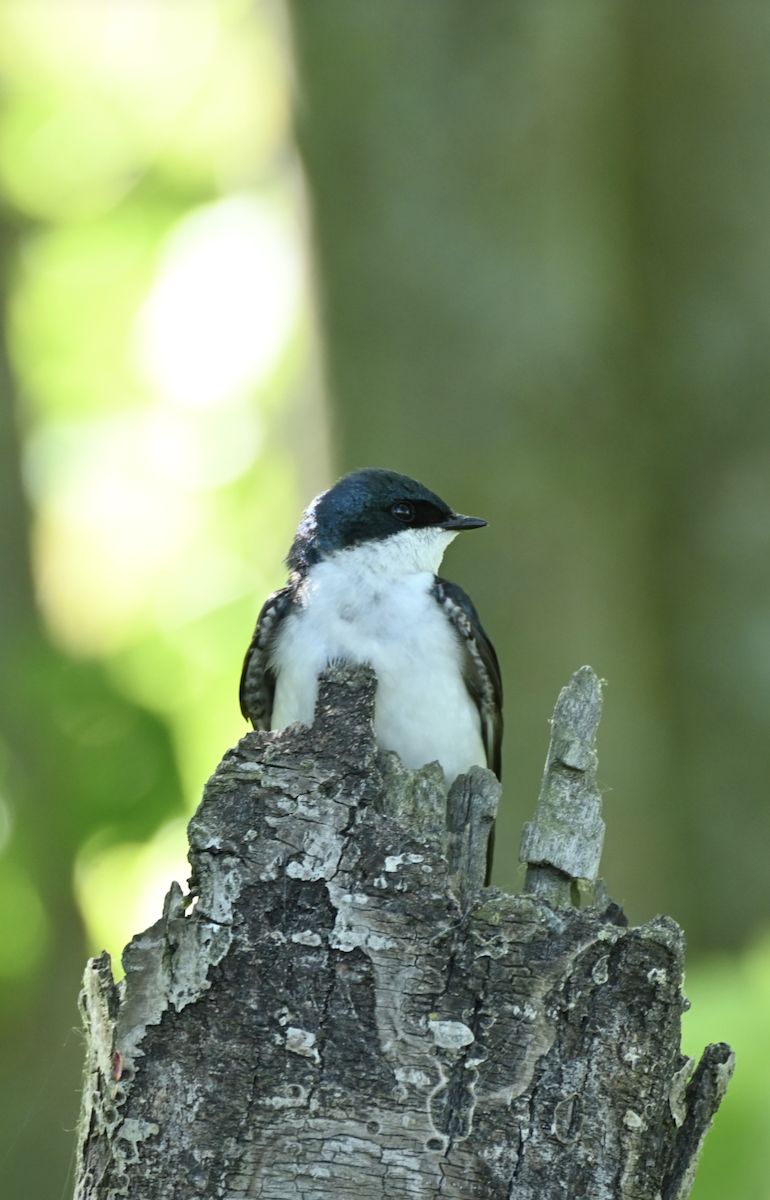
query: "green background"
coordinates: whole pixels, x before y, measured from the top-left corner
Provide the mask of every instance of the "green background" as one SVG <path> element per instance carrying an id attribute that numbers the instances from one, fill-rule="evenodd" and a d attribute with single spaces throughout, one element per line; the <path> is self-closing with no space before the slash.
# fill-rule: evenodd
<path id="1" fill-rule="evenodd" d="M 0 1173 L 13 1200 L 58 1200 L 69 1193 L 82 1050 L 75 1000 L 85 955 L 107 946 L 116 956 L 131 932 L 154 919 L 167 881 L 185 877 L 183 823 L 220 755 L 244 730 L 237 711 L 238 669 L 261 599 L 283 581 L 282 560 L 303 505 L 339 471 L 376 464 L 415 475 L 461 510 L 488 518 L 490 528 L 453 546 L 443 569 L 470 591 L 502 658 L 506 693 L 505 800 L 499 823 L 495 882 L 516 890 L 518 831 L 534 805 L 555 695 L 585 661 L 607 680 L 599 747 L 608 834 L 603 870 L 613 895 L 637 922 L 665 910 L 684 925 L 689 945 L 685 1050 L 728 1039 L 739 1053 L 736 1077 L 708 1142 L 693 1196 L 768 1200 L 770 803 L 770 9 L 760 3 L 522 0 L 293 0 L 288 9 L 238 0 L 125 0 L 102 8 L 86 0 L 0 0 L 0 152 L 2 277 L 0 436 Z"/>

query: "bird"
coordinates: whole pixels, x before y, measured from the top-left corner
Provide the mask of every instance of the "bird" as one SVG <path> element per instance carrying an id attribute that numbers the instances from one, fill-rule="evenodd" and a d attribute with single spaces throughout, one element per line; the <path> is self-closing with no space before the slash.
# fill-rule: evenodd
<path id="1" fill-rule="evenodd" d="M 370 664 L 376 675 L 374 730 L 379 749 L 395 752 L 407 768 L 439 762 L 448 785 L 474 765 L 488 767 L 500 778 L 502 719 L 502 686 L 498 659 L 471 600 L 459 586 L 437 575 L 444 552 L 458 533 L 487 526 L 486 520 L 459 514 L 421 483 L 390 470 L 369 467 L 347 474 L 313 500 L 304 513 L 286 560 L 290 573 L 287 585 L 264 602 L 244 662 L 240 686 L 241 711 L 256 730 L 282 729 L 295 722 L 312 725 L 320 675 L 332 661 Z"/>

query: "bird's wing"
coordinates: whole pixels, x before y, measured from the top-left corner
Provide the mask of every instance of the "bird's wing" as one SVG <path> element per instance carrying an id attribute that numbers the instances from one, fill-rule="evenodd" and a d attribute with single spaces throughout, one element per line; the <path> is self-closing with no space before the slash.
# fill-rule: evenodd
<path id="1" fill-rule="evenodd" d="M 261 609 L 251 642 L 245 656 L 240 684 L 240 704 L 242 713 L 255 729 L 266 730 L 270 729 L 276 682 L 276 676 L 270 662 L 274 641 L 282 619 L 286 614 L 292 602 L 292 587 L 286 587 L 270 595 Z"/>
<path id="2" fill-rule="evenodd" d="M 436 576 L 432 593 L 457 632 L 463 652 L 462 668 L 464 681 L 479 710 L 482 736 L 489 768 L 500 778 L 501 774 L 501 747 L 503 728 L 502 703 L 502 682 L 496 653 L 482 626 L 472 601 L 459 586 Z"/>

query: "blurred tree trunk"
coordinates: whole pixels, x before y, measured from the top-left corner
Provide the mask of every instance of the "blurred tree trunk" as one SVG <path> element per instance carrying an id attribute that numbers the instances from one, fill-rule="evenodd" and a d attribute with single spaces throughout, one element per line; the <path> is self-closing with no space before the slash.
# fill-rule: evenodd
<path id="1" fill-rule="evenodd" d="M 490 518 L 491 528 L 450 551 L 445 570 L 470 589 L 502 658 L 506 684 L 505 794 L 498 829 L 496 881 L 515 887 L 515 837 L 548 744 L 548 699 L 565 675 L 589 660 L 609 682 L 612 701 L 600 745 L 610 818 L 605 873 L 636 921 L 670 910 L 696 945 L 734 942 L 770 916 L 770 895 L 764 885 L 770 814 L 766 798 L 770 710 L 770 337 L 766 259 L 770 250 L 770 14 L 755 5 L 737 9 L 684 3 L 541 0 L 514 3 L 388 0 L 290 0 L 298 74 L 297 129 L 309 183 L 340 469 L 382 464 L 416 475 L 458 507 Z"/>

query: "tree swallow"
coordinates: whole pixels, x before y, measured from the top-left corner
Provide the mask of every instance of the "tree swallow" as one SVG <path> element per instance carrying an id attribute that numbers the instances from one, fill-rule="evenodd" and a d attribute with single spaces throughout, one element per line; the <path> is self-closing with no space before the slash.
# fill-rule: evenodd
<path id="1" fill-rule="evenodd" d="M 374 724 L 379 747 L 394 752 L 412 769 L 438 760 L 448 783 L 475 764 L 491 768 L 499 778 L 502 729 L 502 688 L 497 656 L 465 591 L 436 575 L 443 553 L 458 532 L 483 527 L 487 521 L 459 514 L 417 481 L 384 469 L 364 469 L 345 476 L 309 504 L 286 560 L 291 572 L 288 585 L 270 596 L 263 606 L 244 662 L 240 690 L 241 711 L 256 729 L 280 729 L 294 722 L 312 724 L 320 674 L 334 659 L 371 664 L 377 677 Z"/>

